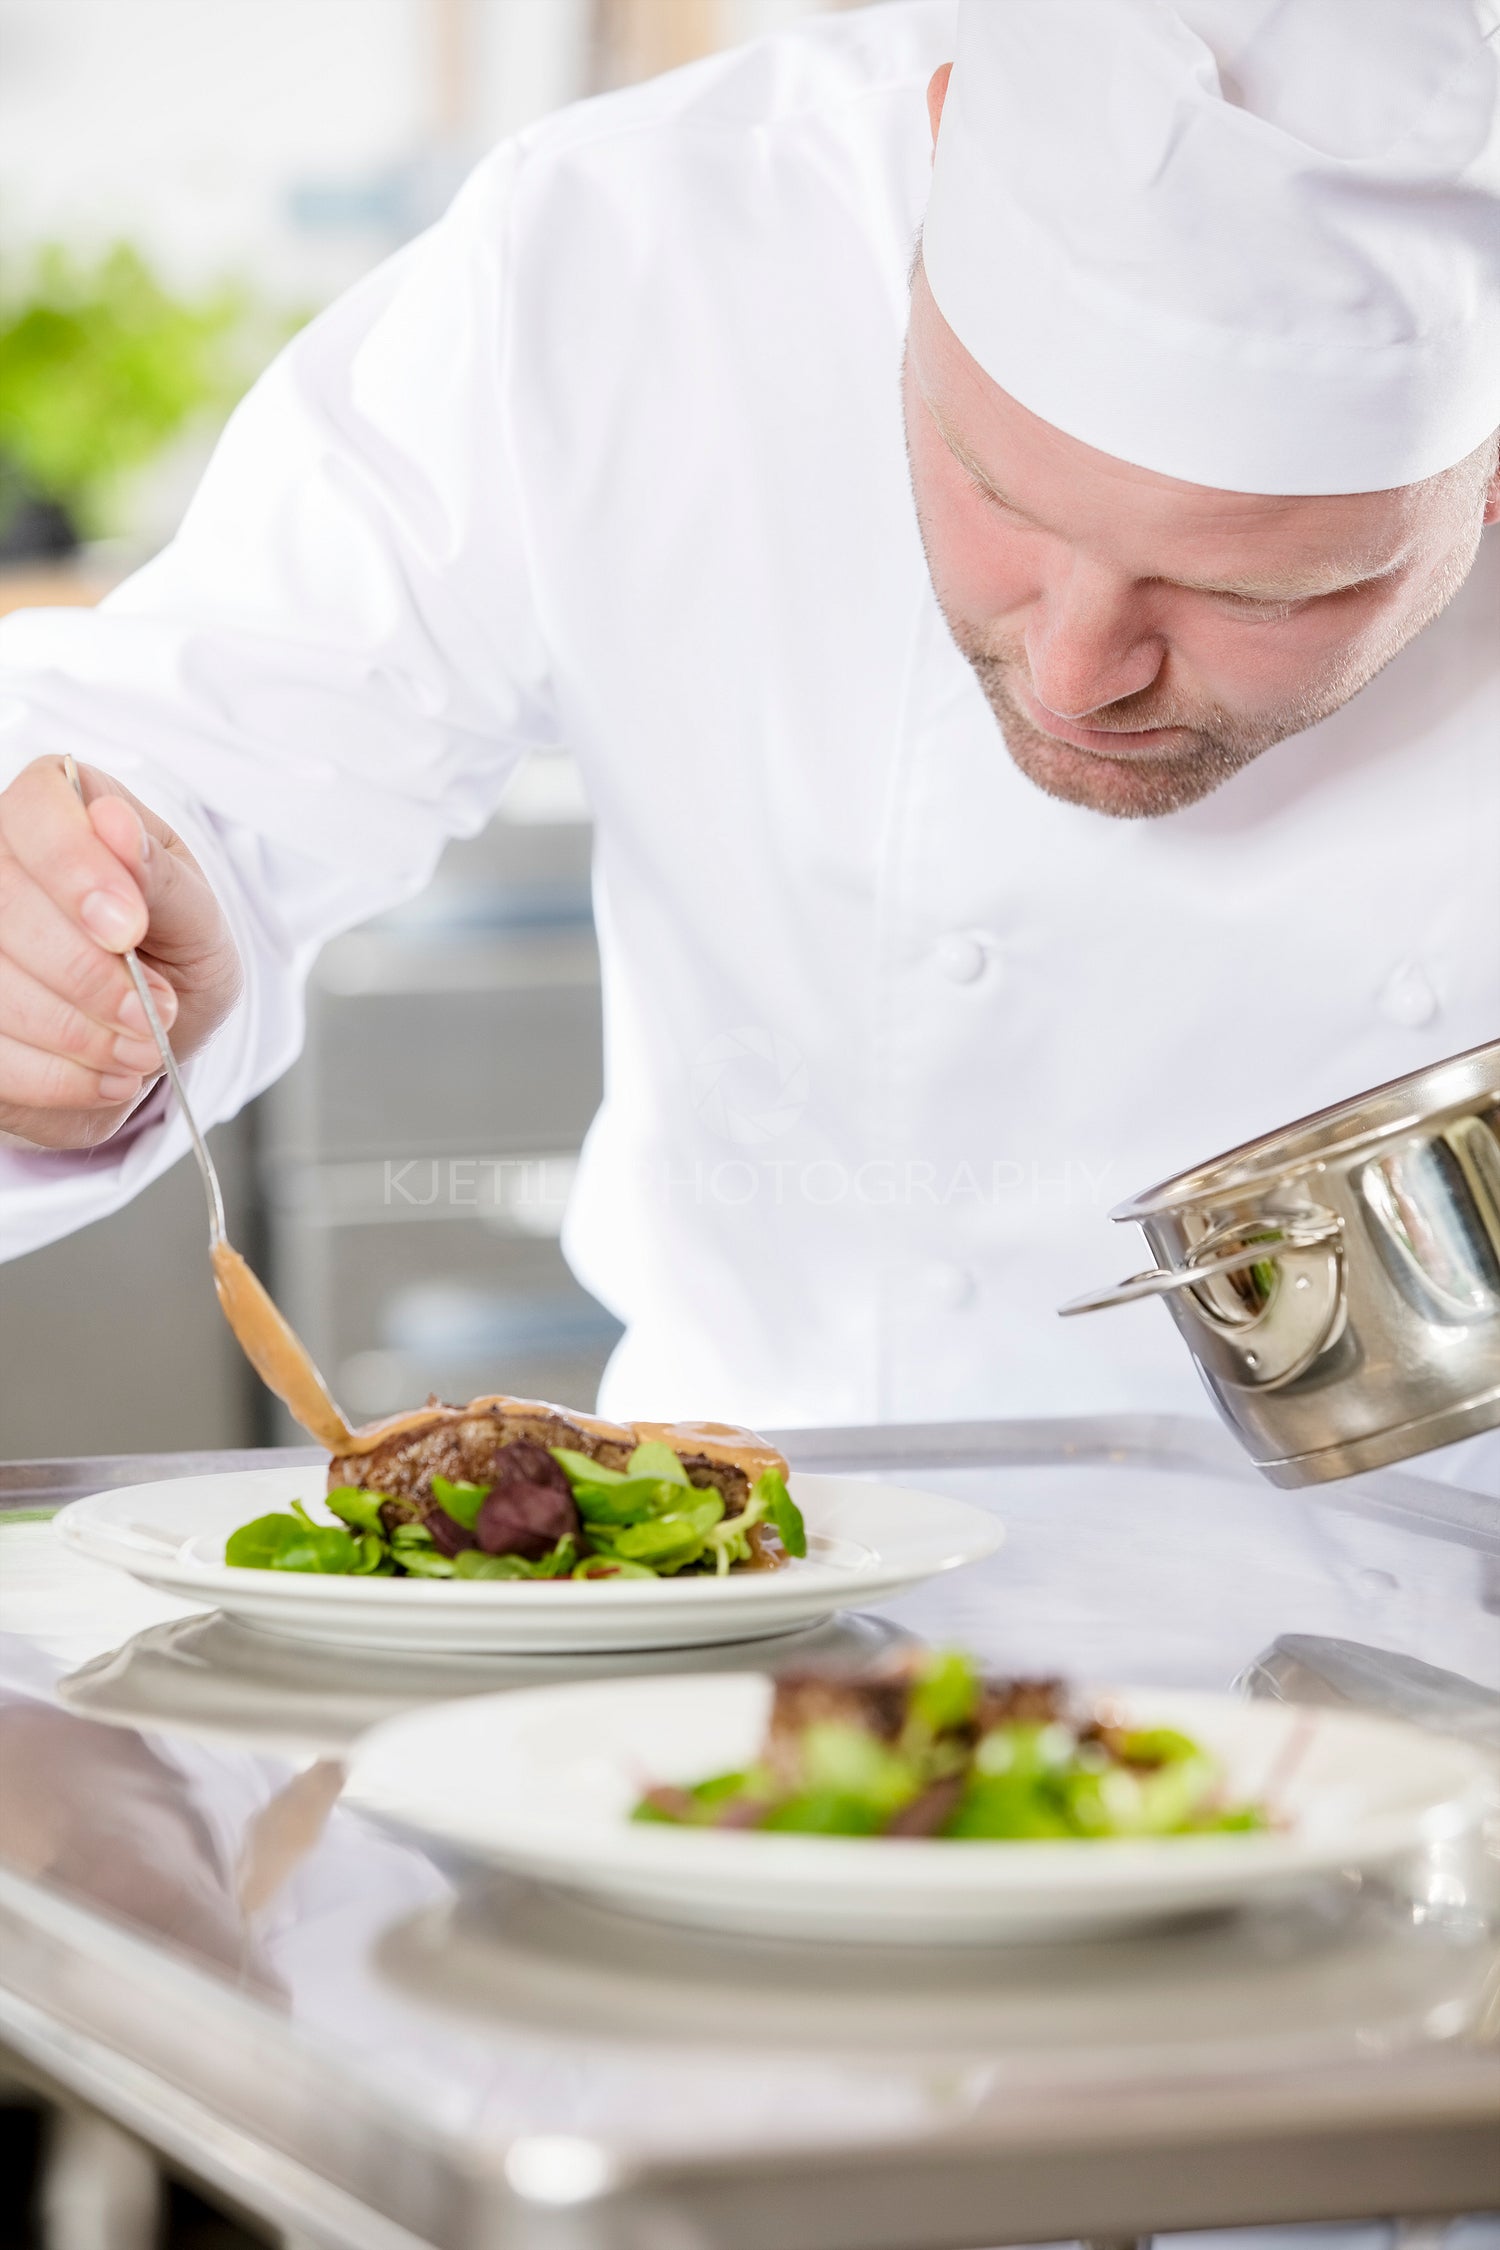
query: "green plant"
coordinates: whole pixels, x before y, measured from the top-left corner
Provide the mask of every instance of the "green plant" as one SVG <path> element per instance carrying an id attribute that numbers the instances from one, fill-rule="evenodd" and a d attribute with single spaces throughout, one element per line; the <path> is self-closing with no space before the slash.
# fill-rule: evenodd
<path id="1" fill-rule="evenodd" d="M 20 281 L 0 279 L 0 447 L 14 504 L 18 491 L 59 503 L 84 532 L 103 531 L 121 479 L 157 454 L 197 417 L 227 411 L 249 379 L 241 338 L 250 308 L 245 292 L 228 284 L 191 300 L 169 294 L 138 251 L 122 242 L 91 261 L 53 245 L 40 249 Z"/>

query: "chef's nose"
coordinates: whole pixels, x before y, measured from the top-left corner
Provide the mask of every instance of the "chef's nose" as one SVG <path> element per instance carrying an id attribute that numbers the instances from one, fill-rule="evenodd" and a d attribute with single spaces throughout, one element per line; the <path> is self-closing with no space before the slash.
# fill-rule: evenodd
<path id="1" fill-rule="evenodd" d="M 1148 690 L 1160 673 L 1166 645 L 1155 625 L 1142 615 L 1132 585 L 1075 557 L 1032 608 L 1024 638 L 1033 692 L 1055 715 L 1078 722 L 1122 699 Z"/>

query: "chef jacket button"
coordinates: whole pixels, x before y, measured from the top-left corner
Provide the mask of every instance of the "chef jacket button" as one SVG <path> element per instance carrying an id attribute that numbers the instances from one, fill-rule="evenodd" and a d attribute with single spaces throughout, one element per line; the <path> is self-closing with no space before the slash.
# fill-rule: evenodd
<path id="1" fill-rule="evenodd" d="M 1377 1005 L 1388 1021 L 1406 1028 L 1419 1028 L 1429 1023 L 1438 1013 L 1439 1001 L 1430 981 L 1420 965 L 1408 962 L 1400 965 L 1394 970 L 1379 994 Z"/>
<path id="2" fill-rule="evenodd" d="M 922 1276 L 924 1293 L 931 1306 L 948 1310 L 961 1310 L 973 1301 L 977 1293 L 974 1275 L 960 1264 L 935 1259 L 924 1266 Z"/>
<path id="3" fill-rule="evenodd" d="M 935 964 L 942 975 L 955 984 L 974 983 L 984 975 L 989 963 L 989 950 L 982 935 L 954 930 L 939 940 L 934 953 Z"/>

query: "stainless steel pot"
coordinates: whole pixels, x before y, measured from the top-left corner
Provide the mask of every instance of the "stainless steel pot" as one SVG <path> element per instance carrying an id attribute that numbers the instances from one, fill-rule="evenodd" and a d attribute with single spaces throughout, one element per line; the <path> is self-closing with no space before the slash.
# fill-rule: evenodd
<path id="1" fill-rule="evenodd" d="M 1500 1045 L 1499 1040 L 1370 1091 L 1212 1160 L 1119 1206 L 1111 1216 L 1140 1224 L 1158 1264 L 1152 1271 L 1061 1308 L 1066 1316 L 1163 1295 L 1219 1410 L 1273 1484 L 1299 1487 L 1382 1466 L 1500 1424 Z"/>

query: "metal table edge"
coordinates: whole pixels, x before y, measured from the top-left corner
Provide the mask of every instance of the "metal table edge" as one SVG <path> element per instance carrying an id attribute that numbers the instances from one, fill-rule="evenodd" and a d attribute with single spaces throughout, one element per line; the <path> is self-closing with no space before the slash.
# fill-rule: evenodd
<path id="1" fill-rule="evenodd" d="M 878 2188 L 894 2207 L 941 2178 L 945 2202 L 985 2209 L 990 2240 L 1056 2238 L 1101 2231 L 1107 2219 L 1076 2183 L 1152 2170 L 1160 2179 L 1133 2232 L 1236 2221 L 1205 2183 L 1237 2151 L 1257 2175 L 1274 2157 L 1290 2184 L 1279 2211 L 1287 2217 L 1374 2217 L 1384 2206 L 1373 2185 L 1382 2167 L 1423 2184 L 1422 2208 L 1458 2212 L 1500 2201 L 1500 2057 L 1458 2048 L 1385 2062 L 1270 2074 L 1257 2081 L 1204 2079 L 1131 2089 L 1113 2083 L 1008 2100 L 1002 2118 L 959 2117 L 950 2128 L 808 2148 L 794 2144 L 655 2162 L 602 2148 L 595 2241 L 608 2246 L 637 2206 L 704 2213 L 705 2243 L 787 2239 L 836 2250 L 846 2237 L 811 2224 L 819 2211 L 860 2206 Z M 9 1966 L 0 1989 L 0 2035 L 30 2064 L 216 2186 L 277 2220 L 360 2250 L 402 2250 L 419 2241 L 462 2250 L 507 2228 L 525 2203 L 504 2175 L 505 2149 L 420 2133 L 372 2086 L 342 2089 L 368 2140 L 409 2147 L 429 2208 L 420 2234 L 405 2224 L 414 2211 L 367 2226 L 372 2211 L 348 2180 L 316 2168 L 340 2105 L 304 2032 L 284 2046 L 295 2077 L 322 2089 L 306 2147 L 290 2147 L 245 2110 L 235 2117 L 195 2086 L 186 2046 L 178 2059 L 138 2032 L 127 2049 L 84 2027 L 57 1995 L 20 1990 Z M 226 2045 L 252 2028 L 275 2043 L 282 2021 L 275 2011 L 104 1915 L 0 1868 L 0 1931 L 9 1926 L 8 1962 L 20 1962 L 27 1936 L 48 1942 L 75 1980 L 78 1968 L 125 1977 L 143 2026 L 215 2017 Z M 1042 2196 L 1041 2169 L 1066 2154 L 1066 2179 L 1055 2203 Z M 997 2213 L 1025 2211 L 1013 2234 Z M 632 2219 L 621 2242 L 638 2239 Z"/>

